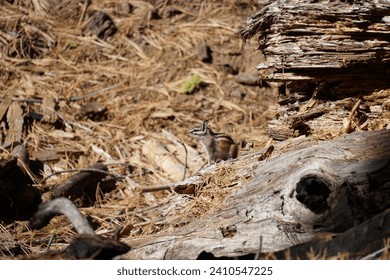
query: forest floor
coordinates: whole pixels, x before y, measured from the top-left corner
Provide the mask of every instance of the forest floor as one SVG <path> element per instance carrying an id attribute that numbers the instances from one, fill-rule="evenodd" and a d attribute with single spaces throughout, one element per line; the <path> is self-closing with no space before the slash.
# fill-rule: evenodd
<path id="1" fill-rule="evenodd" d="M 43 229 L 30 229 L 29 220 L 40 202 L 50 200 L 61 185 L 75 183 L 77 176 L 101 163 L 108 168 L 77 184 L 82 190 L 68 195 L 90 221 L 97 235 L 112 238 L 117 235 L 122 242 L 131 245 L 142 239 L 152 239 L 159 235 L 168 235 L 218 209 L 230 194 L 250 178 L 238 171 L 255 166 L 272 141 L 267 130 L 278 117 L 278 85 L 261 81 L 255 67 L 264 60 L 255 38 L 244 43 L 237 32 L 245 27 L 247 18 L 263 7 L 267 0 L 193 0 L 78 1 L 70 0 L 7 0 L 0 5 L 0 153 L 0 259 L 24 258 L 46 252 L 50 242 L 50 250 L 63 250 L 77 233 L 65 216 L 57 216 Z M 324 114 L 325 125 L 312 125 L 312 135 L 279 142 L 272 156 L 311 142 L 334 139 L 346 132 L 345 123 L 360 100 L 354 96 L 335 102 L 321 103 L 329 114 Z M 229 134 L 243 148 L 237 159 L 215 164 L 212 175 L 205 169 L 207 158 L 198 141 L 187 132 L 207 119 L 212 130 Z M 365 97 L 370 111 L 361 130 L 376 130 L 389 128 L 389 89 Z M 158 192 L 149 190 L 171 185 L 198 174 L 203 171 L 199 188 L 178 193 L 166 187 Z M 5 195 L 27 180 L 29 193 Z M 14 155 L 24 160 L 22 171 L 11 171 Z"/>
<path id="2" fill-rule="evenodd" d="M 115 188 L 105 193 L 98 189 L 92 199 L 74 201 L 85 215 L 90 217 L 98 234 L 111 238 L 120 227 L 123 242 L 173 230 L 213 210 L 233 188 L 215 190 L 212 186 L 194 198 L 188 198 L 181 209 L 161 211 L 161 207 L 179 195 L 168 191 L 143 193 L 141 188 L 172 183 L 195 174 L 207 161 L 198 142 L 187 134 L 189 130 L 207 119 L 213 130 L 230 134 L 237 141 L 251 142 L 253 151 L 264 148 L 267 143 L 266 123 L 275 116 L 275 89 L 258 78 L 255 67 L 263 59 L 255 40 L 244 43 L 237 33 L 245 24 L 246 19 L 260 8 L 260 1 L 175 0 L 171 1 L 78 1 L 39 0 L 35 1 L 5 1 L 0 8 L 0 69 L 2 153 L 3 160 L 8 160 L 13 147 L 24 142 L 31 160 L 40 162 L 43 166 L 33 182 L 45 201 L 45 195 L 77 172 L 66 172 L 86 168 L 100 161 L 110 166 L 108 172 L 123 179 L 116 181 Z M 75 231 L 63 215 L 53 219 L 47 227 L 33 231 L 28 226 L 28 221 L 18 219 L 0 225 L 0 258 L 15 258 L 45 251 L 51 236 L 57 237 L 50 247 L 54 250 L 65 248 Z M 219 186 L 230 181 L 233 166 L 220 169 Z M 91 22 L 90 18 L 100 12 L 106 13 L 110 18 L 101 17 L 102 21 Z"/>

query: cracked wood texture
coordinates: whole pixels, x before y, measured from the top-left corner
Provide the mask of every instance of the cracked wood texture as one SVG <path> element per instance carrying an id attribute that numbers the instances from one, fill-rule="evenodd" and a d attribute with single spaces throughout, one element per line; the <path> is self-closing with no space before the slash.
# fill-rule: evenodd
<path id="1" fill-rule="evenodd" d="M 301 135 L 312 135 L 318 139 L 330 139 L 355 130 L 376 130 L 384 128 L 389 124 L 390 116 L 386 107 L 389 102 L 390 90 L 390 0 L 367 1 L 353 0 L 349 1 L 307 0 L 279 0 L 273 1 L 248 19 L 246 27 L 239 32 L 244 41 L 257 36 L 260 50 L 266 58 L 265 62 L 257 66 L 260 76 L 267 81 L 280 82 L 277 111 L 277 118 L 269 122 L 267 128 L 268 134 L 272 139 L 283 140 Z M 360 101 L 360 106 L 353 108 Z"/>
<path id="2" fill-rule="evenodd" d="M 227 198 L 215 211 L 177 230 L 176 234 L 162 235 L 157 237 L 134 240 L 130 245 L 134 248 L 125 257 L 133 259 L 195 259 L 206 253 L 215 257 L 237 257 L 250 254 L 256 254 L 259 250 L 261 238 L 261 252 L 274 252 L 311 240 L 320 232 L 343 232 L 383 211 L 389 207 L 390 199 L 390 130 L 356 132 L 343 136 L 336 140 L 320 142 L 259 162 L 253 172 L 253 180 L 240 186 L 238 190 Z"/>
<path id="3" fill-rule="evenodd" d="M 267 60 L 258 66 L 258 70 L 270 70 L 266 76 L 267 79 L 280 81 L 293 80 L 328 79 L 335 79 L 340 74 L 340 70 L 351 69 L 350 79 L 365 73 L 371 75 L 369 70 L 376 69 L 375 75 L 387 76 L 388 72 L 381 73 L 379 72 L 389 70 L 388 64 L 390 59 L 390 2 L 386 0 L 368 1 L 320 1 L 280 0 L 266 6 L 247 20 L 247 27 L 240 31 L 240 35 L 246 40 L 258 34 L 259 47 L 263 52 Z"/>

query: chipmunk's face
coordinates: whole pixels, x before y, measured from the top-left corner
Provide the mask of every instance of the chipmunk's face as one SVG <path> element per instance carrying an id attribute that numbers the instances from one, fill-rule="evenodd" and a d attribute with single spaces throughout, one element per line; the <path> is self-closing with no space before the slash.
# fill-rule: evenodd
<path id="1" fill-rule="evenodd" d="M 191 135 L 194 137 L 199 138 L 204 137 L 204 136 L 209 134 L 210 133 L 210 129 L 208 127 L 208 121 L 204 121 L 200 127 L 196 127 L 190 130 L 189 133 Z"/>

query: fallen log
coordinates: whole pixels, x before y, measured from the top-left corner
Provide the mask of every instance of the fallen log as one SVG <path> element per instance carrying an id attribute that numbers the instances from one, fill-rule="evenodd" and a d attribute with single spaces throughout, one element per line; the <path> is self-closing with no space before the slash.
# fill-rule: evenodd
<path id="1" fill-rule="evenodd" d="M 242 185 L 211 213 L 176 230 L 148 238 L 128 242 L 134 249 L 124 257 L 133 259 L 196 259 L 199 255 L 207 253 L 215 257 L 239 257 L 244 255 L 279 251 L 311 240 L 321 232 L 341 233 L 358 224 L 387 209 L 390 204 L 390 194 L 389 190 L 390 180 L 390 130 L 356 132 L 340 137 L 336 140 L 320 142 L 288 152 L 274 158 L 269 158 L 258 163 L 253 173 L 253 180 Z M 238 161 L 248 159 L 239 157 Z"/>
<path id="2" fill-rule="evenodd" d="M 390 72 L 390 2 L 385 0 L 371 1 L 332 1 L 281 0 L 273 1 L 248 19 L 247 24 L 239 33 L 245 41 L 257 35 L 260 49 L 267 59 L 256 67 L 262 79 L 279 83 L 279 94 L 277 118 L 269 122 L 267 131 L 270 137 L 278 140 L 282 140 L 302 135 L 331 138 L 357 130 L 375 130 L 385 128 L 390 122 L 386 104 L 390 94 L 390 80 L 388 76 Z M 353 106 L 358 103 L 358 107 L 352 110 Z"/>
<path id="3" fill-rule="evenodd" d="M 239 32 L 244 41 L 258 34 L 259 47 L 266 57 L 266 62 L 257 66 L 259 70 L 272 70 L 267 78 L 278 81 L 324 79 L 338 79 L 338 74 L 345 75 L 346 69 L 350 68 L 349 78 L 353 79 L 353 74 L 362 76 L 366 75 L 378 77 L 375 81 L 379 81 L 379 76 L 388 74 L 379 72 L 372 73 L 367 69 L 384 66 L 389 70 L 390 52 L 389 44 L 390 40 L 389 18 L 390 4 L 387 0 L 369 1 L 327 1 L 281 0 L 274 1 L 252 16 L 247 21 L 247 26 Z M 362 86 L 371 86 L 371 83 Z M 355 83 L 361 83 L 355 79 Z"/>
<path id="4" fill-rule="evenodd" d="M 363 259 L 369 259 L 374 258 L 384 253 L 384 251 L 389 250 L 389 244 L 385 244 L 386 240 L 390 235 L 390 221 L 389 217 L 390 213 L 390 208 L 381 213 L 346 231 L 340 234 L 332 234 L 322 235 L 309 242 L 292 247 L 272 254 L 271 258 L 284 259 L 307 259 L 320 258 L 325 256 L 328 258 Z"/>

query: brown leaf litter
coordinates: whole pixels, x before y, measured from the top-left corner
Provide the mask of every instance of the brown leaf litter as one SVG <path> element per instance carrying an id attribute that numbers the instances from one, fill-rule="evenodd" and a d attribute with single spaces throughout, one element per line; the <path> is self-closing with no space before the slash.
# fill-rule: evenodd
<path id="1" fill-rule="evenodd" d="M 96 1 L 46 0 L 24 1 L 3 1 L 0 10 L 0 108 L 1 153 L 2 163 L 17 166 L 18 158 L 10 155 L 12 148 L 22 143 L 28 151 L 31 171 L 26 184 L 45 199 L 59 187 L 69 184 L 72 180 L 83 182 L 85 176 L 96 176 L 96 181 L 86 201 L 74 198 L 74 202 L 92 223 L 97 235 L 111 238 L 119 231 L 121 241 L 125 243 L 142 238 L 169 233 L 217 209 L 229 194 L 233 194 L 239 185 L 251 178 L 252 167 L 263 157 L 274 156 L 294 146 L 307 143 L 307 139 L 299 138 L 287 141 L 285 146 L 266 151 L 271 145 L 267 136 L 266 125 L 275 115 L 275 88 L 257 79 L 255 67 L 262 59 L 255 42 L 243 43 L 237 34 L 249 16 L 259 9 L 263 1 L 200 1 L 169 0 L 163 1 Z M 20 258 L 44 252 L 50 240 L 53 251 L 65 249 L 77 232 L 64 216 L 56 216 L 46 227 L 34 231 L 28 226 L 27 217 L 0 223 L 0 258 Z M 253 150 L 240 152 L 239 159 L 207 167 L 199 144 L 187 134 L 187 130 L 207 119 L 213 129 L 230 134 L 238 143 L 242 140 L 253 143 Z M 154 192 L 141 191 L 146 188 L 177 183 L 194 177 L 193 189 L 181 194 L 168 188 Z M 197 74 L 203 85 L 191 93 L 182 93 L 182 84 Z M 102 181 L 114 177 L 114 189 L 104 189 Z M 105 165 L 99 177 L 89 169 L 97 165 Z M 11 178 L 11 183 L 20 182 L 18 175 Z M 245 164 L 240 157 L 248 158 Z"/>

